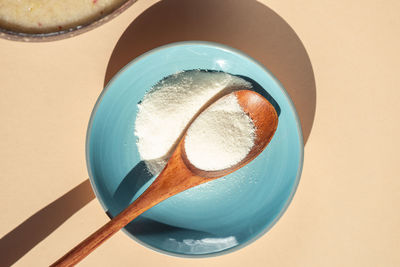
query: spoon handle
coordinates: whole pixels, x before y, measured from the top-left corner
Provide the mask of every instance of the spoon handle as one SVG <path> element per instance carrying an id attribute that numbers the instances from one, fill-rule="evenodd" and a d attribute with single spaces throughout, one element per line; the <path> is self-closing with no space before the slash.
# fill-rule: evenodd
<path id="1" fill-rule="evenodd" d="M 141 196 L 132 203 L 124 210 L 110 221 L 80 243 L 52 265 L 50 266 L 72 266 L 76 264 L 84 258 L 109 238 L 141 214 L 162 201 L 186 189 L 185 183 L 181 184 L 181 186 L 176 186 L 175 182 L 183 181 L 190 177 L 182 174 L 178 175 L 171 170 L 171 168 L 165 168 L 164 170 L 150 186 L 146 190 Z M 171 187 L 174 183 L 175 185 Z"/>

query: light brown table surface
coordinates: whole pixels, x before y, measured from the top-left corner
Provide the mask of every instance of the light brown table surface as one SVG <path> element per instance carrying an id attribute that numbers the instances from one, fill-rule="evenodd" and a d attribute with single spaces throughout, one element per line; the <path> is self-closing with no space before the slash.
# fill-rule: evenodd
<path id="1" fill-rule="evenodd" d="M 99 28 L 74 38 L 48 43 L 23 43 L 0 40 L 0 237 L 0 267 L 16 261 L 16 266 L 47 266 L 108 220 L 103 210 L 91 191 L 85 161 L 85 134 L 91 110 L 105 83 L 121 66 L 136 56 L 156 46 L 173 41 L 195 39 L 216 41 L 236 47 L 253 56 L 267 66 L 287 87 L 300 113 L 306 138 L 304 169 L 298 190 L 291 205 L 278 223 L 266 235 L 243 249 L 227 255 L 203 259 L 183 259 L 160 254 L 137 244 L 121 231 L 82 262 L 81 266 L 368 266 L 400 266 L 400 163 L 399 158 L 400 116 L 400 2 L 395 0 L 377 1 L 366 0 L 336 1 L 319 0 L 267 1 L 240 0 L 216 1 L 188 1 L 168 0 L 161 2 L 140 0 L 120 16 Z"/>

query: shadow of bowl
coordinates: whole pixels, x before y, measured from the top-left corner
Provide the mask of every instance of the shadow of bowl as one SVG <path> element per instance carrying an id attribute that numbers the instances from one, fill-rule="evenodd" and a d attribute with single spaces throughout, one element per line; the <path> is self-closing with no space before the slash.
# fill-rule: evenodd
<path id="1" fill-rule="evenodd" d="M 114 49 L 109 61 L 105 77 L 104 86 L 125 65 L 138 56 L 152 49 L 172 42 L 196 40 L 208 41 L 225 44 L 240 50 L 257 60 L 268 69 L 277 77 L 288 92 L 294 103 L 301 121 L 304 140 L 305 144 L 311 132 L 314 119 L 316 106 L 316 86 L 312 66 L 305 48 L 298 36 L 286 21 L 268 7 L 256 1 L 226 0 L 217 1 L 207 0 L 182 1 L 178 0 L 165 0 L 155 4 L 145 11 L 133 21 L 122 35 Z"/>

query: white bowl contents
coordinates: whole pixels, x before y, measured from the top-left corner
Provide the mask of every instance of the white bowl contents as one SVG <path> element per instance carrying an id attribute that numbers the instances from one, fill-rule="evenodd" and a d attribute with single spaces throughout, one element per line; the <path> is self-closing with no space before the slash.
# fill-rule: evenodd
<path id="1" fill-rule="evenodd" d="M 137 137 L 137 144 L 141 159 L 145 161 L 151 173 L 156 174 L 160 172 L 166 164 L 182 134 L 202 107 L 208 105 L 213 102 L 213 98 L 223 93 L 244 89 L 251 89 L 251 84 L 241 78 L 222 72 L 211 72 L 196 70 L 177 73 L 167 77 L 156 84 L 144 97 L 142 101 L 138 105 L 138 112 L 135 124 L 135 134 Z"/>
<path id="2" fill-rule="evenodd" d="M 235 95 L 231 94 L 220 99 L 213 104 L 199 115 L 189 128 L 185 140 L 185 150 L 188 160 L 197 168 L 208 171 L 222 170 L 234 166 L 245 158 L 253 146 L 255 137 L 255 127 L 252 120 L 243 110 L 239 104 Z"/>
<path id="3" fill-rule="evenodd" d="M 6 29 L 18 32 L 33 33 L 43 33 L 54 32 L 62 30 L 66 30 L 73 27 L 87 24 L 109 13 L 120 6 L 125 0 L 0 0 L 0 27 Z"/>

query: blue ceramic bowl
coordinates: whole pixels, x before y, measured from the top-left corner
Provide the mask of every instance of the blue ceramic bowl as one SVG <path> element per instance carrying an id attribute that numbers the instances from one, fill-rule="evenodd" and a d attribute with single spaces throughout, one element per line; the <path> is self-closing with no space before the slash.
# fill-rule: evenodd
<path id="1" fill-rule="evenodd" d="M 301 173 L 303 158 L 303 144 L 300 124 L 293 104 L 283 87 L 271 73 L 254 60 L 239 51 L 219 44 L 202 42 L 184 42 L 172 44 L 155 49 L 133 60 L 116 75 L 101 94 L 92 113 L 87 133 L 86 154 L 90 179 L 97 197 L 110 217 L 115 216 L 142 193 L 155 178 L 148 174 L 145 164 L 140 159 L 136 144 L 134 133 L 137 104 L 151 87 L 164 77 L 185 70 L 199 69 L 221 71 L 245 77 L 253 82 L 255 88 L 273 101 L 279 112 L 279 123 L 276 133 L 267 148 L 252 162 L 238 171 L 223 178 L 193 188 L 170 198 L 149 210 L 128 225 L 123 231 L 140 243 L 157 251 L 176 256 L 199 257 L 217 255 L 233 251 L 246 245 L 263 235 L 273 226 L 287 208 L 295 192 Z"/>

